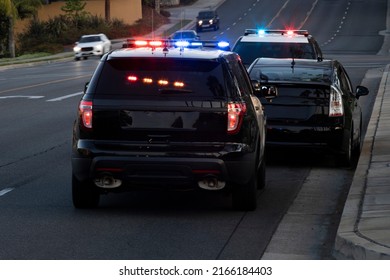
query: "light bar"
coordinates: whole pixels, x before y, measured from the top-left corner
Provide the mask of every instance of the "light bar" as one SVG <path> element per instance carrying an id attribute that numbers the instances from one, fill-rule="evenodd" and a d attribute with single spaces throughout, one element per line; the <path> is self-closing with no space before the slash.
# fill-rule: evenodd
<path id="1" fill-rule="evenodd" d="M 309 34 L 310 33 L 306 30 L 285 29 L 245 29 L 244 35 L 251 35 L 253 34 L 263 36 L 261 35 L 270 34 L 278 34 L 291 36 L 294 35 L 303 35 L 307 37 Z"/>
<path id="2" fill-rule="evenodd" d="M 131 48 L 146 47 L 155 48 L 162 47 L 167 48 L 171 47 L 186 48 L 214 48 L 224 50 L 230 50 L 230 46 L 229 42 L 225 41 L 205 40 L 207 41 L 201 40 L 197 40 L 191 41 L 181 40 L 163 39 L 159 40 L 137 39 L 127 39 L 125 43 L 121 46 L 124 48 Z"/>

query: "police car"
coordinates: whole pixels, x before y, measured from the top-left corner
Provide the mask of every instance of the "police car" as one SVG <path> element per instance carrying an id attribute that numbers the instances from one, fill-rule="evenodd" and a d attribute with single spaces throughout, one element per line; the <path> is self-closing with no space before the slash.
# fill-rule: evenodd
<path id="1" fill-rule="evenodd" d="M 231 192 L 233 208 L 239 210 L 255 210 L 257 201 L 257 190 L 265 186 L 265 162 L 264 158 L 265 136 L 265 117 L 260 100 L 256 97 L 248 74 L 237 53 L 209 47 L 228 48 L 226 42 L 154 40 L 130 40 L 125 43 L 126 48 L 111 51 L 102 58 L 93 75 L 85 87 L 85 91 L 79 103 L 73 129 L 72 162 L 72 191 L 73 203 L 76 208 L 97 207 L 101 193 L 128 191 L 139 188 L 192 190 L 201 189 L 217 192 L 225 190 Z"/>
<path id="2" fill-rule="evenodd" d="M 278 58 L 294 58 L 315 59 L 321 61 L 323 58 L 322 52 L 317 42 L 312 35 L 311 36 L 307 30 L 278 30 L 250 29 L 246 29 L 244 35 L 238 38 L 233 47 L 232 50 L 240 55 L 245 66 L 248 67 L 257 57 Z"/>

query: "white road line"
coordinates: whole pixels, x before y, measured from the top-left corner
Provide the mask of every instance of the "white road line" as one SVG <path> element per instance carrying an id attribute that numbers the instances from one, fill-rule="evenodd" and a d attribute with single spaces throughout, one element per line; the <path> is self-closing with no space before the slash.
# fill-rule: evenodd
<path id="1" fill-rule="evenodd" d="M 0 96 L 0 99 L 18 98 L 36 99 L 44 98 L 44 96 Z"/>
<path id="2" fill-rule="evenodd" d="M 48 102 L 62 101 L 62 100 L 76 96 L 81 95 L 84 93 L 82 92 L 79 92 L 75 93 L 67 95 L 52 99 L 46 100 Z"/>
<path id="3" fill-rule="evenodd" d="M 0 190 L 0 196 L 2 196 L 11 191 L 15 189 L 13 188 L 5 188 L 7 189 Z"/>

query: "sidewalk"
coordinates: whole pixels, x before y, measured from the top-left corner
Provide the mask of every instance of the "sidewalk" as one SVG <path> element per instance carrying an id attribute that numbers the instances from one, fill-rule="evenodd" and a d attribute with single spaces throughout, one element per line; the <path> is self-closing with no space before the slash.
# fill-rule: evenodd
<path id="1" fill-rule="evenodd" d="M 363 148 L 350 190 L 346 202 L 337 234 L 334 251 L 334 257 L 338 259 L 346 259 L 373 260 L 390 259 L 390 110 L 390 86 L 390 65 L 388 65 L 384 71 L 364 141 Z"/>

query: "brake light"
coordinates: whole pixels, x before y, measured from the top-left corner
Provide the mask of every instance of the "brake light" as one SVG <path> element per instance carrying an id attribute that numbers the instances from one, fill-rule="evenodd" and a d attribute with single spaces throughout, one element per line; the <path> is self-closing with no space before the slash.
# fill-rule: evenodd
<path id="1" fill-rule="evenodd" d="M 79 105 L 79 112 L 83 126 L 88 129 L 92 129 L 92 125 L 93 113 L 92 109 L 93 105 L 92 101 L 88 101 L 82 100 Z"/>
<path id="2" fill-rule="evenodd" d="M 330 97 L 329 110 L 329 117 L 337 117 L 342 116 L 344 115 L 343 104 L 342 95 L 340 91 L 336 87 L 332 86 L 331 87 Z"/>
<path id="3" fill-rule="evenodd" d="M 127 80 L 131 82 L 135 82 L 139 79 L 138 78 L 137 76 L 129 75 L 128 77 L 127 75 Z"/>
<path id="4" fill-rule="evenodd" d="M 294 35 L 294 31 L 292 30 L 288 30 L 287 33 L 288 36 L 290 37 Z"/>
<path id="5" fill-rule="evenodd" d="M 241 127 L 242 121 L 247 109 L 245 103 L 228 103 L 228 121 L 227 130 L 228 134 L 234 134 L 238 133 Z"/>

